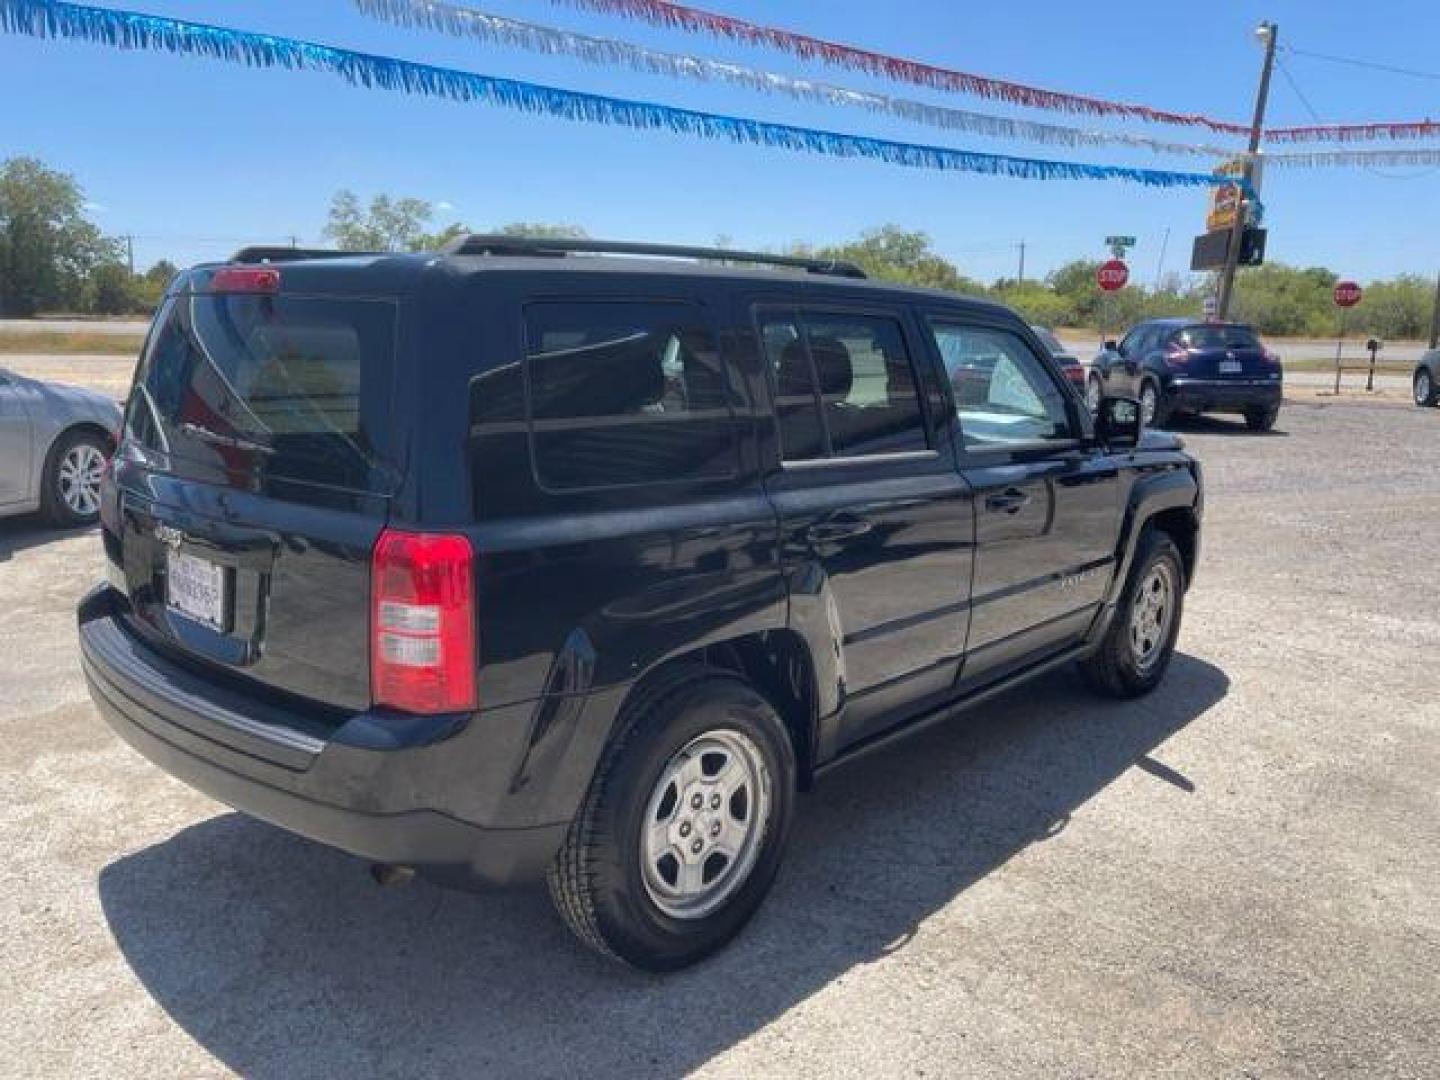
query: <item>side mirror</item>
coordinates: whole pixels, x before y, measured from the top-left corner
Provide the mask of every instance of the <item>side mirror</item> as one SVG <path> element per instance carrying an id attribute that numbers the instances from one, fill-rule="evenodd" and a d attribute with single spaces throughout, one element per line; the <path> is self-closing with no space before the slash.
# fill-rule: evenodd
<path id="1" fill-rule="evenodd" d="M 1139 443 L 1142 426 L 1140 407 L 1135 399 L 1119 397 L 1105 397 L 1101 401 L 1095 424 L 1096 437 L 1102 445 L 1113 450 L 1133 449 Z"/>
<path id="2" fill-rule="evenodd" d="M 1103 350 L 1109 352 L 1118 352 L 1118 345 L 1116 341 L 1112 339 L 1103 340 L 1102 347 Z"/>

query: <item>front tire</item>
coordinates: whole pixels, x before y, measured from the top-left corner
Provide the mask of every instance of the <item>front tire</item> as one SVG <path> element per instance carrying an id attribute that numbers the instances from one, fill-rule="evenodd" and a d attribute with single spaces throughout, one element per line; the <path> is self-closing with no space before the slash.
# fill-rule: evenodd
<path id="1" fill-rule="evenodd" d="M 62 528 L 73 528 L 91 525 L 98 521 L 100 505 L 99 493 L 105 462 L 110 452 L 108 441 L 102 436 L 88 431 L 76 431 L 63 436 L 53 446 L 47 459 L 42 479 L 42 511 L 51 522 Z"/>
<path id="2" fill-rule="evenodd" d="M 777 873 L 793 815 L 796 785 L 796 757 L 783 721 L 770 702 L 745 680 L 728 672 L 698 666 L 679 671 L 643 690 L 622 714 L 618 735 L 603 757 L 580 810 L 547 877 L 557 911 L 579 939 L 598 952 L 644 970 L 662 972 L 685 967 L 719 950 L 739 933 L 763 901 Z"/>
<path id="3" fill-rule="evenodd" d="M 1440 388 L 1437 388 L 1435 378 L 1428 368 L 1421 367 L 1416 371 L 1413 381 L 1413 391 L 1415 404 L 1420 407 L 1434 407 L 1440 399 Z"/>
<path id="4" fill-rule="evenodd" d="M 1161 682 L 1172 658 L 1182 618 L 1185 585 L 1183 562 L 1174 542 L 1166 532 L 1147 527 L 1140 539 L 1125 591 L 1099 648 L 1079 664 L 1082 674 L 1094 690 L 1108 696 L 1126 699 L 1148 694 Z"/>

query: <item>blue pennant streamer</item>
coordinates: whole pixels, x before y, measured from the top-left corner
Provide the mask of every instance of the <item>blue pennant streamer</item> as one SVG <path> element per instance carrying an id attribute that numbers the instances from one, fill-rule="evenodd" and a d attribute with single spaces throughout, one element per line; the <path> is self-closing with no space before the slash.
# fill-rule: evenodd
<path id="1" fill-rule="evenodd" d="M 1122 180 L 1157 187 L 1205 187 L 1234 183 L 1233 179 L 1210 174 L 1159 170 L 1026 158 L 904 142 L 774 123 L 574 91 L 337 48 L 311 42 L 126 11 L 48 0 L 0 0 L 0 30 L 37 37 L 81 40 L 129 50 L 143 49 L 208 57 L 253 67 L 328 72 L 354 84 L 465 102 L 476 101 L 576 121 L 615 124 L 642 130 L 667 130 L 701 137 L 846 158 L 865 158 L 910 167 L 1024 178 Z"/>

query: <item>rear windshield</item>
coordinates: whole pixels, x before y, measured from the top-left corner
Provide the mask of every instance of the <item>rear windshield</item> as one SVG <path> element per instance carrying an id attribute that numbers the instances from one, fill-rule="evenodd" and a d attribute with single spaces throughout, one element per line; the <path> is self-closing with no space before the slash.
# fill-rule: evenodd
<path id="1" fill-rule="evenodd" d="M 1193 326 L 1180 331 L 1177 338 L 1182 346 L 1193 349 L 1245 348 L 1260 348 L 1260 343 L 1254 331 L 1246 326 Z"/>
<path id="2" fill-rule="evenodd" d="M 126 414 L 127 436 L 173 457 L 226 469 L 260 473 L 268 478 L 368 492 L 386 491 L 389 477 L 385 452 L 395 331 L 395 305 L 385 301 L 280 296 L 188 295 L 175 298 L 160 314 L 160 325 L 142 359 Z"/>
<path id="3" fill-rule="evenodd" d="M 1069 351 L 1052 331 L 1039 327 L 1032 327 L 1037 336 L 1053 356 L 1066 356 Z"/>

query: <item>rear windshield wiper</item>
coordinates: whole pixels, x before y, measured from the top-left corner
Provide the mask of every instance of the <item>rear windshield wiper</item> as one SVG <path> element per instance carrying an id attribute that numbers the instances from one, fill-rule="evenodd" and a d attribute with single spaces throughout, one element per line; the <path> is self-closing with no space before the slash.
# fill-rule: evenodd
<path id="1" fill-rule="evenodd" d="M 274 455 L 277 451 L 274 447 L 242 436 L 222 434 L 192 422 L 185 422 L 179 425 L 179 429 L 188 435 L 210 443 L 232 448 L 250 450 L 261 453 Z"/>

